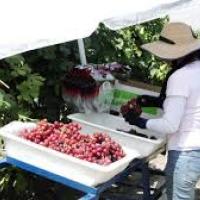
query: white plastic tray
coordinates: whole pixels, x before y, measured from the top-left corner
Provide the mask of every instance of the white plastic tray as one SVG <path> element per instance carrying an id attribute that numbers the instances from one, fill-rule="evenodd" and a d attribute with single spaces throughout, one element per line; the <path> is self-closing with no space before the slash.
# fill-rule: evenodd
<path id="1" fill-rule="evenodd" d="M 126 154 L 126 156 L 120 160 L 113 163 L 107 166 L 103 166 L 85 161 L 56 151 L 42 146 L 29 141 L 22 138 L 18 136 L 19 132 L 24 129 L 32 129 L 37 125 L 33 123 L 26 123 L 15 121 L 5 126 L 0 129 L 0 134 L 4 139 L 6 147 L 6 154 L 11 157 L 40 168 L 56 174 L 81 183 L 90 186 L 94 186 L 104 182 L 110 179 L 117 174 L 124 170 L 133 159 L 140 157 L 139 153 L 134 149 L 130 149 L 126 147 L 122 146 L 122 147 Z M 83 125 L 84 133 L 94 133 L 94 128 L 87 129 L 87 127 Z M 119 144 L 125 143 L 125 141 L 121 143 Z"/>
<path id="2" fill-rule="evenodd" d="M 68 115 L 68 118 L 72 120 L 81 124 L 82 126 L 87 127 L 87 130 L 91 129 L 98 131 L 102 131 L 106 132 L 113 138 L 118 142 L 125 147 L 136 150 L 140 153 L 141 157 L 147 157 L 165 144 L 166 142 L 164 138 L 159 138 L 156 140 L 154 140 L 137 136 L 126 133 L 121 131 L 117 131 L 117 129 L 129 130 L 132 129 L 136 130 L 137 132 L 145 134 L 149 136 L 153 135 L 153 133 L 147 130 L 137 128 L 136 126 L 128 125 L 130 124 L 126 123 L 122 117 L 120 117 L 105 113 L 93 113 L 87 114 L 82 113 L 78 113 L 74 114 Z"/>

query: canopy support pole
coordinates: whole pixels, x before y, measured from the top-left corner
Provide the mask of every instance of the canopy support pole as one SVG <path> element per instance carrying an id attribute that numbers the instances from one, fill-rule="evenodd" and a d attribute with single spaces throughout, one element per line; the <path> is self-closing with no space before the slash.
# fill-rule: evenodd
<path id="1" fill-rule="evenodd" d="M 85 52 L 84 42 L 83 39 L 78 39 L 78 43 L 79 53 L 80 57 L 81 65 L 86 65 L 87 63 Z"/>

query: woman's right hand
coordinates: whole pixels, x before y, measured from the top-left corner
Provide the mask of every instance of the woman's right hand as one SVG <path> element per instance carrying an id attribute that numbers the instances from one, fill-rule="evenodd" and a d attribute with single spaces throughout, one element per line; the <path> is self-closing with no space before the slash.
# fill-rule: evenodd
<path id="1" fill-rule="evenodd" d="M 142 107 L 162 107 L 161 102 L 159 97 L 152 96 L 148 95 L 140 95 L 142 96 L 138 96 L 137 99 L 137 103 Z"/>
<path id="2" fill-rule="evenodd" d="M 147 101 L 146 98 L 147 95 L 142 95 L 138 96 L 136 100 L 137 100 L 137 103 L 141 106 L 145 106 Z"/>

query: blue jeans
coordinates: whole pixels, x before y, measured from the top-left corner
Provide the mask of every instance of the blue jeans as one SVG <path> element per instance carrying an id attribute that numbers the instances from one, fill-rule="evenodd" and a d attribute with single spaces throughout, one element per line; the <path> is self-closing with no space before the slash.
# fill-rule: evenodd
<path id="1" fill-rule="evenodd" d="M 195 196 L 195 186 L 200 177 L 200 150 L 184 151 L 174 151 L 174 150 L 168 152 L 168 159 L 166 169 L 166 176 L 167 192 L 167 196 L 168 200 L 194 200 Z"/>

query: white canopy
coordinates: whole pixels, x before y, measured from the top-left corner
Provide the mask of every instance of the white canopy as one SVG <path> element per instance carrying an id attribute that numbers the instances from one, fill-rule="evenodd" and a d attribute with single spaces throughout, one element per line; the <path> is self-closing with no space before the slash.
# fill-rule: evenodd
<path id="1" fill-rule="evenodd" d="M 181 21 L 186 23 L 192 26 L 194 30 L 198 30 L 199 32 L 200 28 L 200 22 L 199 18 L 200 12 L 200 4 L 196 5 L 190 6 L 188 8 L 180 9 L 175 12 L 172 12 L 170 15 L 170 21 Z"/>
<path id="2" fill-rule="evenodd" d="M 148 0 L 142 0 L 138 1 L 130 0 L 77 0 L 70 1 L 64 0 L 6 0 L 7 1 L 1 0 L 0 3 L 1 6 L 0 19 L 1 28 L 0 33 L 0 59 L 23 52 L 30 50 L 64 42 L 86 37 L 90 35 L 97 28 L 99 23 L 102 22 L 110 28 L 114 30 L 159 17 L 172 13 L 177 10 L 189 8 L 199 5 L 198 0 L 158 0 L 154 1 Z"/>

